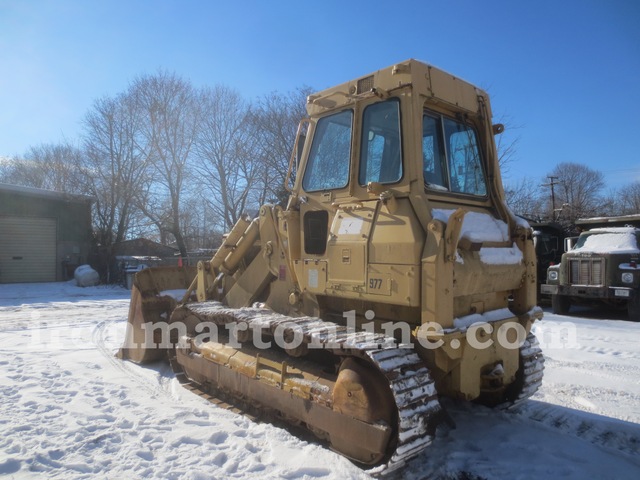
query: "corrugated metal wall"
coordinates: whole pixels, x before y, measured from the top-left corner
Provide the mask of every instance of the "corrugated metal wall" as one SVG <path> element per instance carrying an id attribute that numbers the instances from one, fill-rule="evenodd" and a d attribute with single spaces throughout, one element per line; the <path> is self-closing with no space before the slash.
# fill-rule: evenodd
<path id="1" fill-rule="evenodd" d="M 56 271 L 57 223 L 56 219 L 36 217 L 22 217 L 0 216 L 0 283 L 43 282 L 56 281 Z"/>

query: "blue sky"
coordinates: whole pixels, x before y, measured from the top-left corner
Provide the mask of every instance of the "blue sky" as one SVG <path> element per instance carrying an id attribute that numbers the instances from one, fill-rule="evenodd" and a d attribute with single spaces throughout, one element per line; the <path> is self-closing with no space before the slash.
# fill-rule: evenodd
<path id="1" fill-rule="evenodd" d="M 284 92 L 306 85 L 320 90 L 412 57 L 429 62 L 490 91 L 495 117 L 507 116 L 509 124 L 520 127 L 506 132 L 507 140 L 519 137 L 517 154 L 504 178 L 511 185 L 525 177 L 542 178 L 561 162 L 579 162 L 604 173 L 608 186 L 616 189 L 640 178 L 640 114 L 640 3 L 635 0 L 494 1 L 464 0 L 449 1 L 351 2 L 327 0 L 320 2 L 235 0 L 231 2 L 184 0 L 0 0 L 0 156 L 20 155 L 40 143 L 75 142 L 80 136 L 82 119 L 96 98 L 120 94 L 137 75 L 156 72 L 160 68 L 175 72 L 198 86 L 220 84 L 234 87 L 249 100 L 275 90 Z"/>

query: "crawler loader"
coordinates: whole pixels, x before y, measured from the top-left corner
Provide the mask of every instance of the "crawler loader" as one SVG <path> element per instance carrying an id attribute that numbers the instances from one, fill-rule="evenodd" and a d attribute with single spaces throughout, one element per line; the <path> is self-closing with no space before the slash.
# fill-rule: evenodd
<path id="1" fill-rule="evenodd" d="M 119 357 L 141 363 L 166 358 L 192 386 L 268 411 L 290 423 L 308 429 L 336 451 L 358 463 L 384 472 L 399 468 L 431 444 L 437 425 L 447 418 L 438 398 L 445 396 L 497 406 L 510 406 L 531 396 L 541 384 L 544 359 L 530 326 L 543 315 L 536 303 L 536 259 L 530 226 L 513 215 L 505 203 L 494 138 L 504 127 L 493 123 L 488 94 L 468 83 L 423 62 L 409 60 L 307 97 L 308 118 L 301 121 L 285 183 L 290 193 L 286 207 L 263 205 L 255 218 L 240 218 L 211 259 L 190 267 L 149 268 L 135 275 L 126 338 Z"/>

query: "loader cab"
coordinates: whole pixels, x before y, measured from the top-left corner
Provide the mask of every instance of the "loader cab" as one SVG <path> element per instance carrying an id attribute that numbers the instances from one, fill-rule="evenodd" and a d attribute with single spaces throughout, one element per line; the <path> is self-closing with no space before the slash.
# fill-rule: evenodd
<path id="1" fill-rule="evenodd" d="M 500 126 L 491 126 L 489 100 L 485 93 L 465 82 L 419 62 L 410 61 L 310 96 L 307 105 L 309 123 L 289 208 L 299 216 L 300 239 L 292 242 L 300 247 L 291 253 L 292 266 L 302 291 L 310 294 L 329 310 L 341 312 L 357 307 L 361 311 L 390 308 L 387 319 L 397 317 L 398 311 L 413 324 L 425 323 L 436 317 L 450 323 L 454 317 L 500 308 L 506 297 L 522 298 L 514 291 L 522 286 L 524 262 L 516 269 L 505 263 L 487 265 L 479 261 L 477 251 L 483 247 L 500 249 L 500 262 L 510 254 L 517 262 L 524 246 L 514 247 L 513 240 L 517 222 L 504 203 L 493 135 L 502 131 Z M 444 257 L 455 258 L 455 245 L 452 252 L 427 253 L 432 222 L 442 231 L 446 230 L 452 213 L 460 209 L 464 210 L 456 221 L 462 223 L 463 216 L 479 220 L 481 233 L 463 241 L 469 258 L 466 264 L 445 265 Z M 425 282 L 440 285 L 448 283 L 428 277 L 454 268 L 457 284 L 456 299 L 448 298 L 446 312 L 438 304 L 447 290 L 421 289 Z M 534 301 L 528 296 L 511 304 L 516 312 L 528 311 Z M 432 265 L 430 275 L 425 270 L 427 257 L 440 263 Z"/>
<path id="2" fill-rule="evenodd" d="M 354 119 L 354 109 L 348 109 L 319 118 L 316 124 L 301 187 L 307 195 L 320 192 L 340 191 L 349 187 L 353 152 L 357 152 L 357 161 L 353 162 L 357 170 L 354 179 L 359 187 L 365 188 L 371 183 L 394 185 L 402 181 L 404 173 L 403 162 L 404 153 L 400 98 L 393 98 L 364 106 L 361 119 Z M 422 118 L 422 132 L 421 139 L 422 171 L 425 187 L 429 190 L 481 197 L 487 196 L 486 172 L 483 164 L 477 130 L 472 124 L 425 109 Z M 404 143 L 414 141 L 409 132 L 404 132 Z M 358 120 L 358 125 L 354 128 L 354 120 Z M 356 136 L 356 127 L 360 134 Z"/>

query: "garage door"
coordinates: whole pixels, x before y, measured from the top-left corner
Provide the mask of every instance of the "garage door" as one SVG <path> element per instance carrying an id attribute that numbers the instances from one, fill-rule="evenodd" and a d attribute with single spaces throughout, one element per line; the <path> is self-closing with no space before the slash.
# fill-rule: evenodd
<path id="1" fill-rule="evenodd" d="M 0 283 L 43 282 L 56 281 L 56 220 L 50 218 L 0 217 Z"/>

